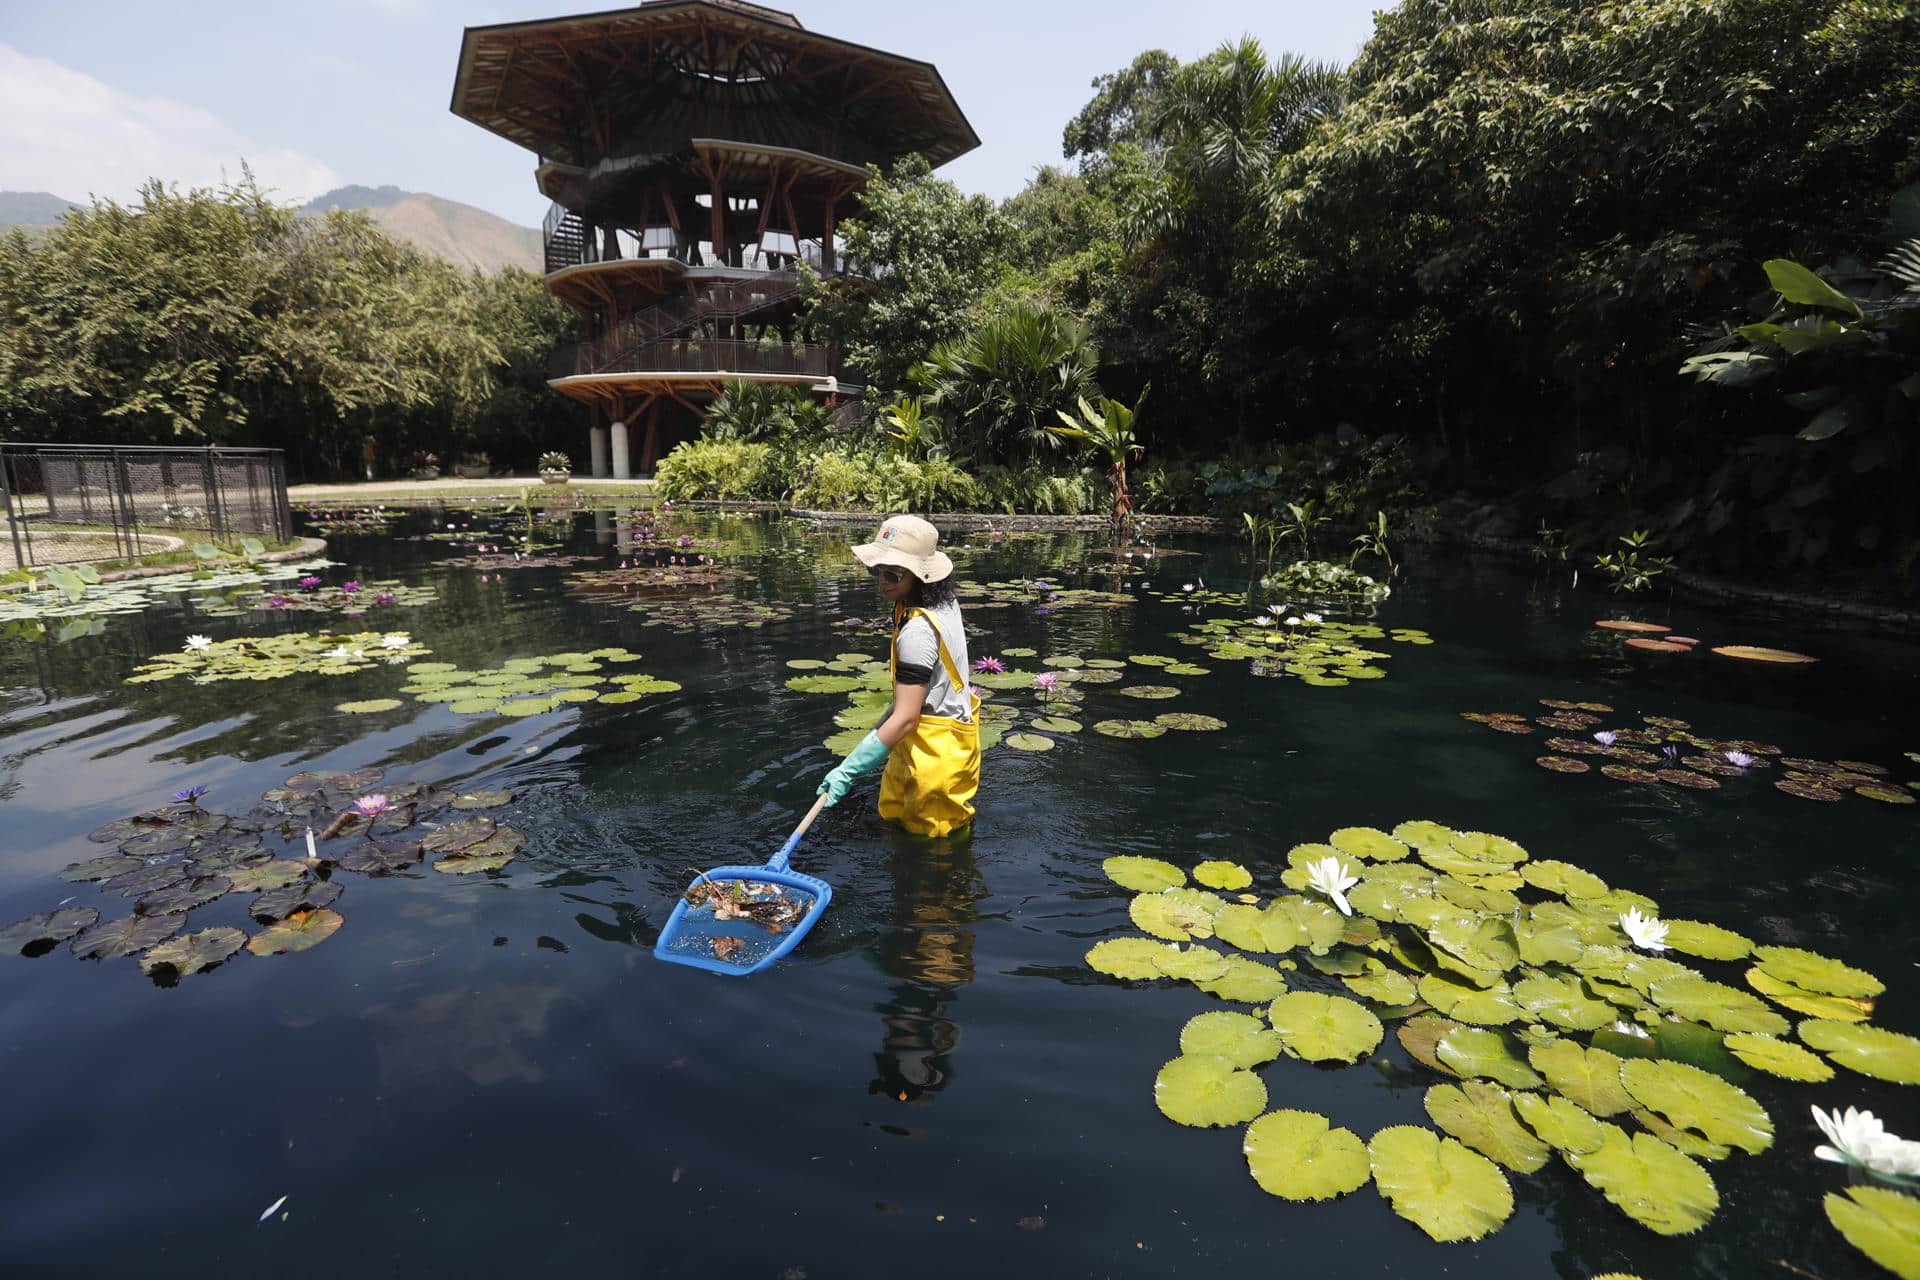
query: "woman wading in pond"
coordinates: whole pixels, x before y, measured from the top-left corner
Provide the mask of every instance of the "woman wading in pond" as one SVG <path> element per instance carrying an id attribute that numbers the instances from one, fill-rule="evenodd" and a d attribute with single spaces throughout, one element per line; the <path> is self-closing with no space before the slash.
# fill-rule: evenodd
<path id="1" fill-rule="evenodd" d="M 853 547 L 853 554 L 874 576 L 880 595 L 894 607 L 894 639 L 891 655 L 895 699 L 890 713 L 826 777 L 818 789 L 833 806 L 845 795 L 855 778 L 885 763 L 878 800 L 878 813 L 916 834 L 942 837 L 971 824 L 980 771 L 978 701 L 966 679 L 968 651 L 961 613 L 951 579 L 953 562 L 938 549 L 938 531 L 932 524 L 911 515 L 887 518 L 873 542 Z"/>

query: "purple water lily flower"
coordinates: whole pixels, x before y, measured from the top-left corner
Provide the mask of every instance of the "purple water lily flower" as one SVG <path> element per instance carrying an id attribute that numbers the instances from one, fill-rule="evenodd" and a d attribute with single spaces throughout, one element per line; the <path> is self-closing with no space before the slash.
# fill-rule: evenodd
<path id="1" fill-rule="evenodd" d="M 1036 675 L 1033 680 L 1034 687 L 1044 696 L 1050 696 L 1056 691 L 1060 677 L 1056 672 L 1044 672 Z"/>
<path id="2" fill-rule="evenodd" d="M 378 606 L 390 606 L 395 604 L 395 596 L 389 592 L 378 592 L 373 598 L 373 603 Z"/>
<path id="3" fill-rule="evenodd" d="M 172 801 L 197 806 L 198 799 L 209 789 L 202 785 L 197 785 L 172 793 Z"/>
<path id="4" fill-rule="evenodd" d="M 317 588 L 321 585 L 321 579 L 316 576 L 309 575 L 301 578 L 298 582 L 298 587 L 303 590 L 313 590 Z"/>
<path id="5" fill-rule="evenodd" d="M 376 793 L 361 796 L 356 799 L 353 806 L 355 811 L 364 817 L 373 818 L 385 813 L 391 806 L 387 795 Z"/>
<path id="6" fill-rule="evenodd" d="M 1662 747 L 1662 753 L 1668 762 L 1676 762 L 1680 754 L 1680 750 L 1678 746 L 1672 744 L 1668 744 Z"/>
<path id="7" fill-rule="evenodd" d="M 677 544 L 683 548 L 691 546 L 693 541 L 690 535 L 682 535 Z"/>
<path id="8" fill-rule="evenodd" d="M 1604 730 L 1595 733 L 1593 736 L 1596 742 L 1603 747 L 1610 748 L 1614 745 L 1617 736 L 1614 731 Z"/>
<path id="9" fill-rule="evenodd" d="M 362 584 L 357 580 L 348 580 L 341 585 L 341 590 L 346 593 L 350 594 L 358 592 L 362 589 Z"/>
<path id="10" fill-rule="evenodd" d="M 1003 674 L 1006 669 L 1005 664 L 1000 660 L 991 656 L 987 656 L 974 661 L 972 665 L 973 671 L 980 673 Z"/>
<path id="11" fill-rule="evenodd" d="M 1745 769 L 1753 765 L 1754 757 L 1744 752 L 1736 750 L 1725 751 L 1725 759 L 1736 768 Z"/>
<path id="12" fill-rule="evenodd" d="M 284 609 L 290 607 L 290 601 L 283 596 L 277 595 L 272 595 L 264 602 L 266 607 L 276 609 Z"/>
<path id="13" fill-rule="evenodd" d="M 1055 611 L 1045 606 L 1034 608 L 1033 612 L 1034 616 L 1041 617 L 1049 616 Z"/>

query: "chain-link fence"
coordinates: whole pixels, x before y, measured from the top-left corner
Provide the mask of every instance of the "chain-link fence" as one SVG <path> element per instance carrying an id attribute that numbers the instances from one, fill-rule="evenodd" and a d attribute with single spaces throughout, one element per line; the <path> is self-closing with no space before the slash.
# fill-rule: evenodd
<path id="1" fill-rule="evenodd" d="M 0 547 L 0 567 L 138 557 L 209 542 L 232 541 L 246 536 L 281 540 L 291 535 L 283 451 L 266 449 L 85 446 L 0 444 L 0 497 L 5 504 L 10 536 Z"/>

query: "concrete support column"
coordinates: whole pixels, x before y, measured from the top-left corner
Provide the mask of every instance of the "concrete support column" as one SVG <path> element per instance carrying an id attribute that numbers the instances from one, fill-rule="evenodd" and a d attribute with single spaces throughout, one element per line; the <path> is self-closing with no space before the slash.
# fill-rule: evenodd
<path id="1" fill-rule="evenodd" d="M 594 425 L 590 430 L 590 443 L 591 475 L 596 478 L 606 478 L 609 474 L 609 460 L 608 430 L 604 427 Z"/>
<path id="2" fill-rule="evenodd" d="M 615 516 L 614 525 L 616 550 L 619 554 L 627 555 L 633 552 L 635 544 L 634 536 L 635 522 L 630 512 L 622 511 Z"/>
<path id="3" fill-rule="evenodd" d="M 604 547 L 612 545 L 614 536 L 611 512 L 603 508 L 597 508 L 593 514 L 595 539 L 597 544 Z"/>
<path id="4" fill-rule="evenodd" d="M 611 423 L 611 462 L 613 479 L 631 479 L 629 441 L 629 433 L 627 425 L 619 420 Z"/>

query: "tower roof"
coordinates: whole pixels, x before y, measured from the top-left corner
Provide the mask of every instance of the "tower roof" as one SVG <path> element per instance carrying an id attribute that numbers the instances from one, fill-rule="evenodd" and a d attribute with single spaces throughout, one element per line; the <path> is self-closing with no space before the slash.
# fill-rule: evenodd
<path id="1" fill-rule="evenodd" d="M 546 161 L 588 168 L 610 158 L 689 152 L 693 138 L 711 138 L 807 152 L 854 165 L 883 164 L 915 150 L 938 166 L 980 144 L 934 65 L 806 31 L 791 14 L 736 0 L 654 0 L 633 8 L 465 29 L 452 100 L 452 112 L 533 151 Z"/>

